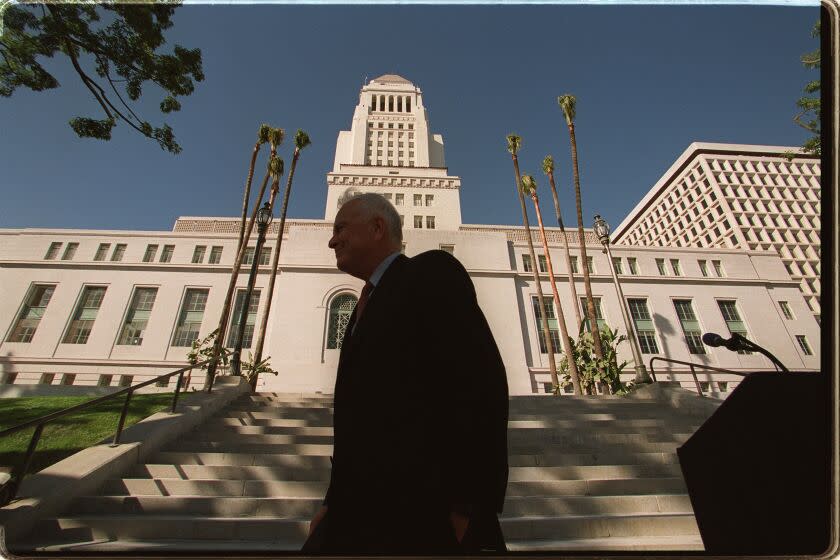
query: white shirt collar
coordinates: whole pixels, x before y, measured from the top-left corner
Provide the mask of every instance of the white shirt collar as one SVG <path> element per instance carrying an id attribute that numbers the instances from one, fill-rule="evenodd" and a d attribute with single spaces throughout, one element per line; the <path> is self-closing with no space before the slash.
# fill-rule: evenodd
<path id="1" fill-rule="evenodd" d="M 369 281 L 375 288 L 378 284 L 387 269 L 390 265 L 401 253 L 401 251 L 395 251 L 384 259 L 378 266 L 370 276 Z"/>

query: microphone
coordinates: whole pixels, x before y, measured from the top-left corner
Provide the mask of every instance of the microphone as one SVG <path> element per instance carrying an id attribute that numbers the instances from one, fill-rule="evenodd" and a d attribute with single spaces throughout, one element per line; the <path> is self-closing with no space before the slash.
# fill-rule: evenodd
<path id="1" fill-rule="evenodd" d="M 706 345 L 712 347 L 718 347 L 723 346 L 731 351 L 737 351 L 741 350 L 752 351 L 756 351 L 768 357 L 778 369 L 787 372 L 788 370 L 777 358 L 768 351 L 737 333 L 733 333 L 729 339 L 725 339 L 718 334 L 709 332 L 702 335 L 702 342 Z"/>

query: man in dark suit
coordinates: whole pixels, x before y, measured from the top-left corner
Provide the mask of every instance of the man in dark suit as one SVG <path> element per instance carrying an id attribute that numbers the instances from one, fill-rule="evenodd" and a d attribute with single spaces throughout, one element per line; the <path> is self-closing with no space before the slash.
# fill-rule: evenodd
<path id="1" fill-rule="evenodd" d="M 334 395 L 334 445 L 330 485 L 322 507 L 310 524 L 310 533 L 303 552 L 344 553 L 470 553 L 485 550 L 506 550 L 497 514 L 502 512 L 508 474 L 507 449 L 508 388 L 503 363 L 484 315 L 477 304 L 474 287 L 464 267 L 446 251 L 430 251 L 409 259 L 400 253 L 402 237 L 400 219 L 394 207 L 380 195 L 344 193 L 329 244 L 335 251 L 338 269 L 367 282 L 350 320 L 342 345 Z"/>

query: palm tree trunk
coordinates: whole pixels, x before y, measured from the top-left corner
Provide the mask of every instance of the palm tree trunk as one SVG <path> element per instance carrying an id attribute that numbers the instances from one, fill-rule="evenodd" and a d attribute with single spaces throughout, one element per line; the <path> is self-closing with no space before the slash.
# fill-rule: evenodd
<path id="1" fill-rule="evenodd" d="M 543 246 L 545 253 L 549 277 L 556 305 L 557 318 L 566 355 L 573 386 L 575 394 L 583 395 L 582 389 L 576 363 L 575 363 L 573 351 L 570 343 L 563 310 L 555 279 L 548 245 L 537 197 L 536 192 L 532 192 L 531 196 L 534 204 Z"/>
<path id="2" fill-rule="evenodd" d="M 582 259 L 585 293 L 586 291 L 587 314 L 593 339 L 593 344 L 596 357 L 602 361 L 604 356 L 592 293 L 590 277 L 587 262 L 588 261 L 583 226 L 582 208 L 577 151 L 574 124 L 572 123 L 568 125 L 570 136 L 575 192 L 577 217 L 578 221 L 578 233 Z"/>
<path id="3" fill-rule="evenodd" d="M 234 294 L 238 276 L 259 209 L 271 174 L 267 171 L 262 182 L 258 197 L 240 245 L 232 270 L 228 288 L 220 317 L 217 336 L 213 348 L 212 361 L 207 370 L 207 375 L 205 381 L 205 387 L 209 389 L 211 380 L 215 374 L 217 360 L 221 353 Z M 276 147 L 272 146 L 269 162 L 276 155 Z M 258 259 L 258 254 L 253 257 Z"/>
<path id="4" fill-rule="evenodd" d="M 562 218 L 558 195 L 556 189 L 554 174 L 551 171 L 548 175 L 552 192 L 557 220 L 561 231 L 561 236 L 567 263 L 569 281 L 573 302 L 573 306 L 576 322 L 577 332 L 579 332 L 582 324 L 582 320 L 579 305 L 579 298 L 576 287 L 569 248 L 567 236 Z"/>
<path id="5" fill-rule="evenodd" d="M 538 262 L 536 258 L 523 194 L 521 188 L 521 179 L 517 156 L 513 153 L 512 156 L 516 178 L 516 190 L 519 198 L 532 265 L 532 269 L 538 297 L 538 303 L 541 313 L 542 325 L 549 361 L 549 371 L 553 387 L 555 388 L 559 386 L 559 380 L 557 374 L 553 346 L 550 333 L 538 269 Z"/>
<path id="6" fill-rule="evenodd" d="M 261 320 L 258 338 L 254 353 L 254 358 L 253 363 L 257 364 L 261 362 L 269 313 L 273 297 L 273 292 L 279 264 L 279 257 L 285 225 L 288 203 L 296 165 L 299 156 L 300 150 L 295 148 L 290 171 L 285 189 L 276 243 L 273 254 L 269 283 L 267 289 L 267 299 Z M 251 381 L 252 390 L 256 391 L 257 379 L 257 375 L 253 375 Z"/>
<path id="7" fill-rule="evenodd" d="M 262 143 L 258 140 L 255 144 L 252 154 L 244 192 L 243 201 L 242 214 L 240 226 L 239 239 L 237 249 L 237 254 L 241 249 L 244 236 L 247 213 L 249 198 L 256 160 Z"/>

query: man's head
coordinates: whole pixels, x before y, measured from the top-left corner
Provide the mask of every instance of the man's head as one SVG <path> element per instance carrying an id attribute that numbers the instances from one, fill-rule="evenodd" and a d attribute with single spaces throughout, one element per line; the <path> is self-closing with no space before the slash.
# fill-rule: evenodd
<path id="1" fill-rule="evenodd" d="M 335 251 L 337 267 L 344 272 L 366 281 L 384 258 L 395 251 L 400 250 L 402 241 L 402 230 L 399 215 L 389 201 L 380 195 L 373 193 L 360 194 L 349 188 L 339 199 L 339 210 L 335 218 L 332 237 L 329 242 L 329 247 Z"/>

